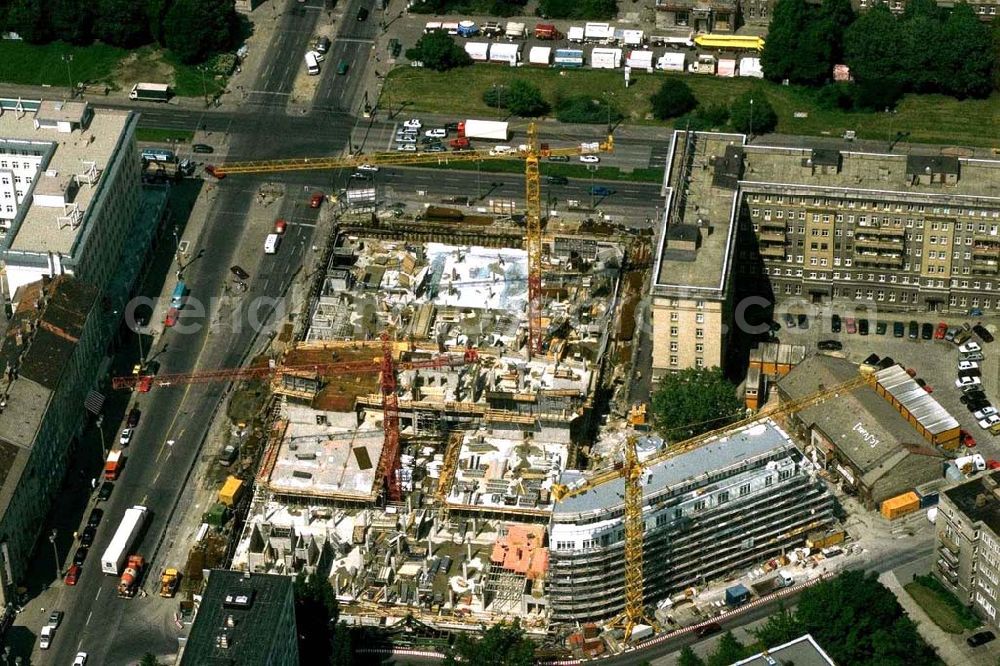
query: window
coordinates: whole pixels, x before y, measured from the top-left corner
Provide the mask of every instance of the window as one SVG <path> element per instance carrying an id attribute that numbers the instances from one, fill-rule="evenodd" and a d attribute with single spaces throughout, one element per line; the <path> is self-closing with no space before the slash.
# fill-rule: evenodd
<path id="1" fill-rule="evenodd" d="M 673 325 L 670 329 L 670 335 L 673 336 L 677 336 L 678 334 L 678 327 L 674 326 Z"/>
<path id="2" fill-rule="evenodd" d="M 717 497 L 717 504 L 723 504 L 729 501 L 729 491 L 721 491 Z"/>
<path id="3" fill-rule="evenodd" d="M 693 506 L 694 511 L 701 511 L 705 509 L 706 505 L 706 500 L 697 500 Z"/>
<path id="4" fill-rule="evenodd" d="M 696 332 L 696 338 L 700 339 L 704 337 L 704 333 L 702 328 L 697 328 L 695 334 Z"/>
<path id="5" fill-rule="evenodd" d="M 702 313 L 697 313 L 696 316 L 696 323 L 700 323 L 698 324 L 704 323 L 704 314 Z"/>
<path id="6" fill-rule="evenodd" d="M 672 366 L 677 366 L 678 364 L 678 357 L 676 356 L 670 356 L 669 359 L 669 364 Z"/>
<path id="7" fill-rule="evenodd" d="M 751 489 L 751 483 L 747 483 L 742 485 L 741 485 L 739 493 L 741 497 L 749 494 Z"/>
<path id="8" fill-rule="evenodd" d="M 670 315 L 670 321 L 674 322 L 678 321 L 680 315 L 676 312 L 671 312 Z"/>
<path id="9" fill-rule="evenodd" d="M 670 344 L 670 351 L 673 352 L 677 352 L 678 350 L 678 342 L 676 341 L 671 341 Z"/>
<path id="10" fill-rule="evenodd" d="M 695 367 L 699 368 L 703 368 L 704 366 L 704 359 L 698 356 L 695 360 Z"/>
<path id="11" fill-rule="evenodd" d="M 695 352 L 701 354 L 699 353 L 703 353 L 704 349 L 704 345 L 700 343 L 699 343 L 695 345 Z"/>

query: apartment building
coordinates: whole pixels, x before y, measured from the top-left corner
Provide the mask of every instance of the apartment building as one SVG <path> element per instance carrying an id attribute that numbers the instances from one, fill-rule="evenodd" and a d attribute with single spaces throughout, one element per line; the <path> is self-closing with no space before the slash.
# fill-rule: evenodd
<path id="1" fill-rule="evenodd" d="M 968 604 L 995 631 L 1000 629 L 998 614 L 1000 607 L 1000 471 L 991 471 L 941 492 L 936 522 L 935 565 L 932 572 L 964 603 Z"/>
<path id="2" fill-rule="evenodd" d="M 727 349 L 731 325 L 733 288 L 731 263 L 736 243 L 737 224 L 733 202 L 737 184 L 735 177 L 740 165 L 740 154 L 734 145 L 743 143 L 742 135 L 687 133 L 677 131 L 672 139 L 663 189 L 666 201 L 652 283 L 653 361 L 654 376 L 691 367 L 722 367 Z"/>
<path id="3" fill-rule="evenodd" d="M 651 604 L 680 589 L 721 578 L 804 543 L 808 532 L 832 525 L 832 498 L 822 484 L 813 479 L 788 436 L 770 421 L 735 431 L 698 449 L 646 468 L 644 481 L 645 554 L 644 571 L 646 602 Z M 555 505 L 550 532 L 549 595 L 553 622 L 597 620 L 612 617 L 623 609 L 624 570 L 623 480 L 604 484 L 589 492 L 567 498 Z M 561 482 L 572 486 L 580 472 L 566 471 Z M 656 445 L 647 439 L 639 443 L 640 449 Z"/>
<path id="4" fill-rule="evenodd" d="M 0 256 L 4 264 L 0 285 L 7 303 L 19 287 L 45 277 L 71 273 L 103 292 L 115 275 L 131 228 L 141 210 L 141 159 L 134 140 L 139 115 L 133 112 L 92 108 L 87 101 L 64 101 L 0 99 Z M 145 247 L 133 249 L 140 257 L 145 255 Z"/>
<path id="5" fill-rule="evenodd" d="M 739 24 L 738 21 L 740 8 L 738 3 L 734 0 L 712 0 L 708 2 L 691 0 L 656 0 L 655 8 L 665 14 L 665 21 L 668 27 L 682 29 L 688 29 L 701 33 L 734 33 Z"/>

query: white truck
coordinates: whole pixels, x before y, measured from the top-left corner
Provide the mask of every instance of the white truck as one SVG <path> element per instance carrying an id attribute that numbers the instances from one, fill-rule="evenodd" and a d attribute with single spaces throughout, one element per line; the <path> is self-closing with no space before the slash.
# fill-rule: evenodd
<path id="1" fill-rule="evenodd" d="M 509 123 L 497 121 L 486 121 L 480 120 L 468 119 L 459 123 L 458 136 L 473 139 L 486 139 L 502 141 L 507 141 L 510 135 L 509 128 Z"/>
<path id="2" fill-rule="evenodd" d="M 591 67 L 597 69 L 617 69 L 621 67 L 622 61 L 622 50 L 615 48 L 594 48 L 591 53 Z"/>
<path id="3" fill-rule="evenodd" d="M 135 83 L 129 93 L 129 98 L 133 100 L 146 101 L 167 102 L 172 94 L 168 84 L 147 83 Z"/>
<path id="4" fill-rule="evenodd" d="M 148 514 L 147 507 L 136 505 L 126 510 L 119 526 L 107 548 L 101 558 L 101 564 L 102 572 L 109 575 L 120 576 L 127 556 L 132 550 L 145 524 Z"/>

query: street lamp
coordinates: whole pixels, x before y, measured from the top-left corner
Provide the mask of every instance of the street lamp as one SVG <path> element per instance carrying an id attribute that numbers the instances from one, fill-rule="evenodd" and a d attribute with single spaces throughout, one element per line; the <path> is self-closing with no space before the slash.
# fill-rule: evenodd
<path id="1" fill-rule="evenodd" d="M 99 430 L 101 455 L 100 462 L 101 466 L 103 466 L 106 457 L 105 442 L 105 437 L 103 429 L 103 414 L 98 416 L 98 417 L 95 423 Z"/>
<path id="2" fill-rule="evenodd" d="M 588 164 L 587 168 L 590 173 L 590 206 L 591 212 L 595 208 L 594 191 L 594 179 L 597 168 L 596 165 Z"/>
<path id="3" fill-rule="evenodd" d="M 754 101 L 752 96 L 749 101 L 750 102 L 749 115 L 749 123 L 748 142 L 751 142 L 753 138 L 753 132 L 752 128 L 753 122 L 753 107 Z"/>
<path id="4" fill-rule="evenodd" d="M 209 107 L 209 103 L 207 91 L 207 84 L 205 78 L 205 66 L 197 66 L 200 72 L 203 85 L 203 91 L 206 109 Z"/>
<path id="5" fill-rule="evenodd" d="M 55 565 L 56 581 L 61 577 L 61 563 L 56 542 L 57 534 L 57 530 L 53 528 L 49 536 L 49 540 L 52 545 L 55 561 Z"/>
<path id="6" fill-rule="evenodd" d="M 71 98 L 75 96 L 74 89 L 71 72 L 71 63 L 73 59 L 73 54 L 65 54 L 61 56 L 62 61 L 66 64 L 67 70 L 67 74 Z"/>

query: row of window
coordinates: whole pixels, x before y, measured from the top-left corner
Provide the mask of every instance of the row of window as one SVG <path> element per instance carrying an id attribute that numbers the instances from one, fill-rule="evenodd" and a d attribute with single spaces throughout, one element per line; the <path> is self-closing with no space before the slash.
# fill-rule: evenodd
<path id="1" fill-rule="evenodd" d="M 898 228 L 909 229 L 924 229 L 924 220 L 908 218 L 894 218 L 892 225 L 889 218 L 882 218 L 882 225 L 877 225 L 879 218 L 873 216 L 872 225 L 868 224 L 868 217 L 863 215 L 857 218 L 859 225 L 865 229 L 857 228 L 857 234 L 865 233 L 866 229 Z M 985 234 L 996 235 L 1000 234 L 1000 226 L 981 222 L 977 223 L 967 222 L 963 231 Z M 950 223 L 942 222 L 934 222 L 930 224 L 932 231 L 950 232 Z M 765 221 L 770 221 L 772 217 L 771 210 L 764 210 L 762 217 L 759 209 L 754 208 L 751 212 L 752 217 L 760 217 Z M 855 215 L 844 215 L 839 213 L 834 216 L 835 222 L 842 223 L 846 217 L 847 224 L 855 224 Z M 792 233 L 805 234 L 805 225 L 788 226 L 785 231 Z M 829 229 L 812 229 L 810 233 L 814 236 L 820 235 L 829 236 Z M 784 210 L 776 210 L 774 219 L 784 219 Z M 798 211 L 798 221 L 805 221 L 807 214 L 803 211 Z M 795 211 L 788 211 L 788 222 L 795 220 Z M 963 232 L 962 223 L 955 223 L 955 232 Z M 831 215 L 822 215 L 822 222 L 829 222 Z M 854 234 L 855 229 L 847 229 L 845 234 L 849 237 Z M 843 229 L 835 229 L 834 236 L 841 236 Z M 916 234 L 916 241 L 922 241 L 922 234 Z M 754 223 L 753 227 L 755 231 L 759 231 L 759 224 Z M 814 215 L 815 221 L 820 222 L 820 215 Z M 941 237 L 941 243 L 947 244 L 946 237 Z M 908 240 L 913 236 L 907 235 Z"/>
<path id="2" fill-rule="evenodd" d="M 679 367 L 679 360 L 678 356 L 672 355 L 669 358 L 669 365 L 672 367 Z M 701 357 L 695 357 L 695 368 L 701 368 L 705 367 L 704 359 Z"/>
<path id="3" fill-rule="evenodd" d="M 674 311 L 670 313 L 670 321 L 675 322 L 679 321 L 679 312 Z M 703 313 L 696 313 L 696 323 L 704 323 L 705 317 Z"/>
<path id="4" fill-rule="evenodd" d="M 975 209 L 945 206 L 931 206 L 923 204 L 905 204 L 898 202 L 859 200 L 848 200 L 837 198 L 828 198 L 813 196 L 788 196 L 777 194 L 752 194 L 748 196 L 751 203 L 772 203 L 793 205 L 797 204 L 828 208 L 842 208 L 868 210 L 888 212 L 905 212 L 928 213 L 939 215 L 966 215 L 972 217 L 987 217 L 1000 218 L 1000 210 Z M 881 220 L 887 221 L 888 217 Z"/>
<path id="5" fill-rule="evenodd" d="M 26 184 L 30 184 L 33 180 L 33 176 L 23 176 L 14 176 L 14 181 L 16 184 L 20 184 L 23 182 Z M 6 185 L 10 185 L 11 181 L 9 176 L 3 176 L 0 180 L 0 184 Z"/>
<path id="6" fill-rule="evenodd" d="M 666 300 L 667 307 L 674 308 L 679 307 L 679 299 L 670 298 Z M 696 300 L 695 305 L 696 309 L 700 310 L 704 309 L 705 305 L 705 300 Z"/>
<path id="7" fill-rule="evenodd" d="M 679 333 L 679 328 L 676 326 L 671 326 L 670 331 L 670 335 L 673 337 L 677 337 Z M 695 337 L 699 339 L 704 338 L 704 329 L 698 328 L 695 331 Z"/>
<path id="8" fill-rule="evenodd" d="M 670 352 L 677 352 L 679 343 L 676 341 L 670 341 Z M 695 345 L 695 353 L 700 354 L 704 352 L 704 344 L 699 343 Z"/>

